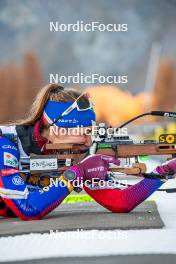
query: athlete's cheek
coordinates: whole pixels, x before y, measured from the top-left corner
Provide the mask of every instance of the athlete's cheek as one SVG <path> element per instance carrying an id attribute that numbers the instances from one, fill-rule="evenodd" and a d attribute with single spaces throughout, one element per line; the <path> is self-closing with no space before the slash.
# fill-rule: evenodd
<path id="1" fill-rule="evenodd" d="M 84 144 L 85 144 L 86 140 L 85 136 L 74 136 L 73 139 L 75 143 Z"/>
<path id="2" fill-rule="evenodd" d="M 91 136 L 86 136 L 85 141 L 85 145 L 89 147 L 92 145 L 92 140 Z"/>

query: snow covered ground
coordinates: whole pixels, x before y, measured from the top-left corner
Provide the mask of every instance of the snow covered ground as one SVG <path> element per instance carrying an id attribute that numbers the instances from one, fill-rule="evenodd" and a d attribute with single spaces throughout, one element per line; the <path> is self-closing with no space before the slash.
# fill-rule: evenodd
<path id="1" fill-rule="evenodd" d="M 147 200 L 155 200 L 158 206 L 159 211 L 165 225 L 163 229 L 138 230 L 120 231 L 122 230 L 108 231 L 100 231 L 96 230 L 88 231 L 82 231 L 62 232 L 46 234 L 33 234 L 10 237 L 4 237 L 0 238 L 0 261 L 26 260 L 43 258 L 56 257 L 83 256 L 96 256 L 124 254 L 141 254 L 164 253 L 172 253 L 176 254 L 176 193 L 172 194 L 168 194 L 164 192 L 156 192 Z M 170 180 L 161 187 L 163 188 L 172 187 L 176 187 L 176 180 Z"/>

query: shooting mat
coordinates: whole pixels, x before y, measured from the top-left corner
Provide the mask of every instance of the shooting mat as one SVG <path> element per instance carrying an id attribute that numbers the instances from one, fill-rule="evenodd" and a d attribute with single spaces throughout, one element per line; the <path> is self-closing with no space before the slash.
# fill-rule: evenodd
<path id="1" fill-rule="evenodd" d="M 101 230 L 107 230 L 120 229 L 124 230 L 137 229 L 158 229 L 163 228 L 164 224 L 161 218 L 157 209 L 156 203 L 153 201 L 148 201 L 143 203 L 134 209 L 131 213 L 123 214 L 112 213 L 98 205 L 98 204 L 94 202 L 80 203 L 64 203 L 60 205 L 57 209 L 52 212 L 47 216 L 41 220 L 35 221 L 23 221 L 17 218 L 13 218 L 9 219 L 1 218 L 0 221 L 0 236 L 18 235 L 22 234 L 35 233 L 48 233 L 52 230 L 64 231 L 81 229 L 86 230 L 90 230 L 94 229 Z"/>

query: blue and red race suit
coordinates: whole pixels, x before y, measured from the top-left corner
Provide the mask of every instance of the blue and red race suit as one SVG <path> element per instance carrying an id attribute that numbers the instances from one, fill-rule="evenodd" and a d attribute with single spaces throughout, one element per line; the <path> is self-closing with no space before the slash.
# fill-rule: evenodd
<path id="1" fill-rule="evenodd" d="M 19 217 L 24 220 L 32 220 L 39 219 L 50 212 L 60 204 L 66 196 L 70 194 L 73 189 L 73 187 L 65 181 L 62 175 L 57 182 L 57 184 L 52 184 L 45 188 L 39 188 L 31 191 L 27 184 L 23 179 L 19 172 L 19 164 L 20 155 L 24 155 L 24 151 L 22 147 L 17 146 L 10 140 L 6 137 L 1 136 L 0 139 L 0 215 L 10 217 L 15 216 Z M 20 146 L 21 146 L 21 141 L 19 141 Z"/>

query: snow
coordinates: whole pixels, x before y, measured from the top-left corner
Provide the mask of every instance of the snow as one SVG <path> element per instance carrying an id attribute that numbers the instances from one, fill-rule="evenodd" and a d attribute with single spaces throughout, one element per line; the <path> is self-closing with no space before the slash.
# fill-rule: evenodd
<path id="1" fill-rule="evenodd" d="M 33 234 L 10 237 L 4 237 L 0 238 L 1 261 L 24 260 L 43 258 L 65 256 L 69 257 L 74 256 L 94 256 L 105 255 L 128 254 L 136 254 L 167 253 L 176 253 L 176 211 L 175 207 L 176 201 L 176 194 L 168 194 L 164 192 L 155 192 L 148 200 L 156 200 L 160 214 L 165 224 L 163 229 L 138 230 L 120 231 L 122 230 L 108 231 L 100 231 L 96 230 L 88 231 L 83 231 L 79 230 L 70 232 L 62 232 L 46 234 Z M 164 184 L 164 187 L 176 186 L 176 180 L 170 180 Z"/>

